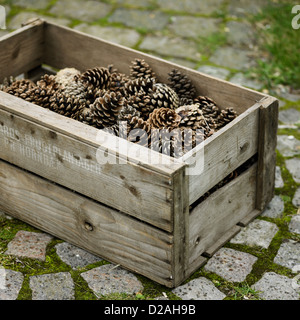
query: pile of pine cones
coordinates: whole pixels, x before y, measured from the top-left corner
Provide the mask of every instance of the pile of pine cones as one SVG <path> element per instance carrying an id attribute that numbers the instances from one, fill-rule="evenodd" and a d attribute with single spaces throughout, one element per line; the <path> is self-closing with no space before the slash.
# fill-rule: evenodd
<path id="1" fill-rule="evenodd" d="M 238 114 L 231 108 L 221 110 L 211 98 L 204 96 L 196 96 L 196 90 L 190 79 L 175 68 L 168 75 L 169 84 L 161 83 L 147 62 L 141 59 L 135 59 L 130 66 L 130 74 L 126 75 L 119 72 L 111 65 L 107 67 L 97 67 L 87 70 L 83 73 L 73 68 L 66 68 L 61 70 L 55 75 L 45 74 L 35 83 L 28 79 L 16 80 L 11 78 L 0 85 L 1 90 L 58 113 L 111 133 L 128 140 L 173 157 L 180 157 L 208 137 L 234 119 Z"/>

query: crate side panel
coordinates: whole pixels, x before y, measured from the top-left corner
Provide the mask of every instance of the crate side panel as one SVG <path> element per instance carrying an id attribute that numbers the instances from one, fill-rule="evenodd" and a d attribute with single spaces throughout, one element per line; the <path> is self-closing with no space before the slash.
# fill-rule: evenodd
<path id="1" fill-rule="evenodd" d="M 53 235 L 89 251 L 106 259 L 161 283 L 170 286 L 169 278 L 171 273 L 171 253 L 173 239 L 171 235 L 125 215 L 117 211 L 97 203 L 57 185 L 0 160 L 0 208 L 9 214 Z"/>
<path id="2" fill-rule="evenodd" d="M 5 77 L 16 76 L 34 68 L 38 66 L 42 63 L 44 51 L 44 25 L 42 22 L 24 27 L 9 34 L 1 38 L 0 39 L 0 84 Z"/>
<path id="3" fill-rule="evenodd" d="M 50 129 L 8 112 L 0 110 L 0 143 L 1 149 L 0 158 L 78 192 L 100 202 L 168 231 L 172 230 L 172 188 L 169 177 L 152 171 L 132 163 L 116 164 L 116 155 L 107 155 L 97 148 Z"/>
<path id="4" fill-rule="evenodd" d="M 46 40 L 45 63 L 57 68 L 74 67 L 82 71 L 97 66 L 106 66 L 112 64 L 121 72 L 128 74 L 131 61 L 138 57 L 144 59 L 149 63 L 161 82 L 168 83 L 168 73 L 174 68 L 178 69 L 189 76 L 196 88 L 196 95 L 206 95 L 214 99 L 221 108 L 233 107 L 240 113 L 244 112 L 256 102 L 265 96 L 261 93 L 235 85 L 219 79 L 205 75 L 197 71 L 187 68 L 178 65 L 156 57 L 112 43 L 97 38 L 68 28 L 46 23 Z"/>
<path id="5" fill-rule="evenodd" d="M 194 208 L 190 214 L 190 261 L 189 263 L 191 270 L 197 268 L 197 262 L 202 253 L 211 247 L 233 227 L 249 214 L 255 210 L 256 196 L 256 186 L 257 164 L 255 164 L 246 171 L 231 182 L 226 185 L 212 194 L 204 201 Z"/>
<path id="6" fill-rule="evenodd" d="M 258 150 L 258 132 L 259 110 L 259 105 L 255 105 L 238 118 L 208 139 L 200 146 L 190 153 L 192 154 L 182 158 L 189 164 L 190 169 L 187 169 L 190 176 L 189 181 L 190 204 L 194 203 L 196 200 L 222 180 L 228 175 L 259 151 Z"/>

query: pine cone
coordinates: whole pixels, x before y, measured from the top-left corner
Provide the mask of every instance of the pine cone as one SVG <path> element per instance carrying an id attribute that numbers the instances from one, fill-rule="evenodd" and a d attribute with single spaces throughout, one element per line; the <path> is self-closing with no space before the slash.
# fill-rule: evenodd
<path id="1" fill-rule="evenodd" d="M 125 74 L 114 72 L 115 73 L 111 73 L 111 82 L 109 88 L 110 91 L 115 91 L 124 92 L 125 86 L 125 85 L 129 80 L 129 79 Z"/>
<path id="2" fill-rule="evenodd" d="M 30 90 L 37 86 L 31 80 L 23 79 L 21 80 L 17 80 L 11 83 L 9 86 L 5 87 L 3 91 L 5 92 L 13 95 L 19 97 L 23 94 L 25 93 L 25 94 Z"/>
<path id="3" fill-rule="evenodd" d="M 103 96 L 96 99 L 94 103 L 90 106 L 89 117 L 91 117 L 93 122 L 98 128 L 102 128 L 107 127 L 114 125 L 117 121 L 120 110 L 124 107 L 125 100 L 120 93 L 110 92 L 106 92 Z"/>
<path id="4" fill-rule="evenodd" d="M 153 86 L 155 82 L 156 81 L 152 78 L 148 78 L 144 79 L 142 78 L 138 78 L 136 79 L 131 79 L 127 81 L 124 85 L 123 92 L 123 94 L 125 97 L 129 97 L 137 94 L 141 92 L 143 92 L 147 94 L 149 94 L 153 92 Z"/>
<path id="5" fill-rule="evenodd" d="M 3 91 L 8 87 L 13 84 L 14 81 L 15 83 L 16 79 L 12 76 L 11 75 L 8 79 L 7 77 L 3 79 L 3 83 L 1 84 L 0 85 L 0 91 Z"/>
<path id="6" fill-rule="evenodd" d="M 148 119 L 149 115 L 154 109 L 154 108 L 150 102 L 152 97 L 143 91 L 141 91 L 127 98 L 127 104 L 130 105 L 140 112 L 140 117 L 144 119 L 144 120 Z"/>
<path id="7" fill-rule="evenodd" d="M 63 68 L 65 69 L 61 69 L 55 76 L 48 76 L 46 80 L 47 81 L 52 82 L 53 78 L 58 85 L 60 89 L 65 89 L 63 88 L 69 84 L 69 83 L 73 81 L 75 76 L 80 76 L 80 71 L 74 68 Z"/>
<path id="8" fill-rule="evenodd" d="M 80 99 L 74 96 L 70 96 L 63 92 L 55 91 L 49 101 L 50 103 L 49 109 L 55 112 L 68 117 L 79 120 L 79 115 L 80 115 L 85 107 L 85 99 Z"/>
<path id="9" fill-rule="evenodd" d="M 199 104 L 200 108 L 201 109 L 205 108 L 210 109 L 217 106 L 214 100 L 206 96 L 198 96 L 198 97 L 194 99 L 194 104 Z"/>
<path id="10" fill-rule="evenodd" d="M 128 132 L 128 141 L 136 143 L 148 148 L 150 140 L 151 136 L 151 125 L 146 121 L 138 117 L 132 117 L 130 120 L 129 118 L 127 122 Z"/>
<path id="11" fill-rule="evenodd" d="M 217 122 L 216 124 L 218 129 L 222 128 L 224 126 L 233 120 L 237 117 L 237 115 L 236 111 L 232 108 L 226 108 L 225 110 L 221 110 L 221 112 L 217 120 Z"/>
<path id="12" fill-rule="evenodd" d="M 154 91 L 151 96 L 151 100 L 150 102 L 153 108 L 161 108 L 161 107 L 173 109 L 177 108 L 179 105 L 179 98 L 176 92 L 167 85 L 165 84 L 160 83 L 156 83 L 155 85 L 154 83 Z"/>
<path id="13" fill-rule="evenodd" d="M 130 75 L 132 79 L 143 78 L 143 79 L 152 78 L 156 79 L 156 76 L 149 64 L 143 59 L 138 59 L 138 58 L 131 62 L 130 71 Z"/>
<path id="14" fill-rule="evenodd" d="M 147 121 L 152 127 L 157 128 L 175 128 L 179 126 L 181 120 L 181 116 L 178 115 L 175 110 L 167 108 L 157 108 L 159 109 L 154 109 L 154 111 L 150 114 L 148 119 Z"/>
<path id="15" fill-rule="evenodd" d="M 169 75 L 168 80 L 170 81 L 169 86 L 177 93 L 180 98 L 186 98 L 190 99 L 194 98 L 194 96 L 196 92 L 196 90 L 190 79 L 189 79 L 187 75 L 183 74 L 178 70 L 177 69 L 173 69 L 168 75 Z"/>
<path id="16" fill-rule="evenodd" d="M 89 69 L 84 72 L 81 76 L 82 81 L 88 84 L 101 89 L 108 89 L 110 85 L 111 81 L 111 74 L 107 68 L 101 67 L 94 67 L 96 68 Z"/>
<path id="17" fill-rule="evenodd" d="M 118 121 L 126 121 L 127 119 L 132 117 L 136 117 L 140 118 L 141 114 L 140 113 L 137 109 L 130 105 L 124 105 L 120 111 L 118 117 Z"/>

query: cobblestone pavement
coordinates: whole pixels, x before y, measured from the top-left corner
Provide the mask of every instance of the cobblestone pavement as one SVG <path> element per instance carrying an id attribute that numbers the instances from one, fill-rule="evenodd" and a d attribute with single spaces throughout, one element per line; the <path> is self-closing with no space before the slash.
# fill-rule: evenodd
<path id="1" fill-rule="evenodd" d="M 40 300 L 54 299 L 58 300 L 103 299 L 194 299 L 211 300 L 234 299 L 276 299 L 299 300 L 300 286 L 297 282 L 300 265 L 300 141 L 296 138 L 300 121 L 300 95 L 289 93 L 286 87 L 281 86 L 274 94 L 280 99 L 275 196 L 263 213 L 226 244 L 182 285 L 172 290 L 123 269 L 72 245 L 49 235 L 3 213 L 0 216 L 0 300 Z M 5 4 L 7 15 L 7 30 L 0 30 L 0 36 L 20 26 L 22 22 L 36 16 L 143 51 L 150 53 L 225 80 L 257 90 L 264 90 L 259 80 L 246 77 L 246 72 L 255 62 L 260 52 L 255 29 L 249 22 L 249 17 L 261 10 L 267 1 L 255 0 L 217 0 L 209 1 L 187 0 L 116 0 L 112 1 L 56 0 L 17 0 L 4 2 L 0 0 L 0 4 Z"/>

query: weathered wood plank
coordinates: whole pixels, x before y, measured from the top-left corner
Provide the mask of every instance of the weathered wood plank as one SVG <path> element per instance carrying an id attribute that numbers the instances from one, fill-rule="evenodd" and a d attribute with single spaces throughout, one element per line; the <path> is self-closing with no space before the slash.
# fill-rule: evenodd
<path id="1" fill-rule="evenodd" d="M 278 120 L 278 100 L 272 97 L 268 97 L 262 104 L 260 108 L 259 119 L 259 134 L 258 157 L 257 191 L 257 210 L 263 210 L 273 197 L 275 188 L 276 151 Z"/>
<path id="2" fill-rule="evenodd" d="M 180 159 L 189 164 L 188 174 L 190 174 L 189 181 L 190 205 L 200 197 L 246 161 L 258 152 L 258 132 L 259 110 L 259 104 L 256 104 L 226 126 L 185 155 Z"/>
<path id="3" fill-rule="evenodd" d="M 186 174 L 184 166 L 182 169 L 177 171 L 173 178 L 174 191 L 173 198 L 173 204 L 174 208 L 173 213 L 173 223 L 174 227 L 173 232 L 174 239 L 173 254 L 173 275 L 174 286 L 178 286 L 180 284 L 188 277 L 187 273 L 189 261 L 189 200 L 188 177 Z"/>
<path id="4" fill-rule="evenodd" d="M 172 176 L 155 172 L 142 166 L 129 161 L 118 164 L 115 154 L 106 153 L 101 149 L 101 145 L 91 145 L 61 133 L 48 125 L 47 119 L 51 118 L 53 112 L 34 106 L 37 112 L 43 111 L 49 117 L 44 119 L 44 125 L 26 119 L 12 113 L 1 110 L 2 100 L 0 106 L 0 158 L 78 192 L 91 198 L 168 231 L 173 230 L 173 220 L 172 216 L 173 210 L 171 204 L 173 193 Z M 26 103 L 17 98 L 17 102 Z M 31 103 L 24 105 L 30 107 Z M 16 97 L 11 97 L 13 102 Z M 67 127 L 67 117 L 65 123 Z"/>
<path id="5" fill-rule="evenodd" d="M 198 258 L 204 252 L 214 245 L 234 226 L 255 209 L 256 195 L 256 183 L 257 165 L 255 164 L 241 175 L 223 187 L 212 194 L 204 201 L 194 208 L 190 214 L 190 219 L 189 223 L 190 227 L 190 265 L 197 264 Z"/>
<path id="6" fill-rule="evenodd" d="M 258 92 L 235 85 L 228 82 L 205 75 L 197 71 L 189 69 L 156 57 L 106 41 L 100 39 L 68 28 L 55 25 L 51 23 L 46 23 L 45 36 L 46 40 L 45 63 L 57 68 L 74 67 L 82 71 L 97 66 L 106 66 L 112 63 L 121 72 L 128 74 L 131 61 L 135 58 L 144 58 L 150 65 L 159 78 L 161 82 L 168 83 L 168 74 L 173 68 L 177 68 L 189 76 L 196 88 L 196 95 L 206 95 L 214 99 L 221 108 L 234 107 L 240 114 L 259 100 L 265 96 Z M 80 42 L 80 48 L 77 46 Z"/>
<path id="7" fill-rule="evenodd" d="M 16 76 L 36 67 L 42 63 L 44 51 L 44 21 L 36 21 L 36 22 L 19 29 L 0 38 L 0 84 L 5 77 Z"/>
<path id="8" fill-rule="evenodd" d="M 169 280 L 171 272 L 171 253 L 173 241 L 173 237 L 166 233 L 110 208 L 106 207 L 86 198 L 0 160 L 0 208 L 9 214 L 59 238 L 74 244 L 108 260 L 166 285 L 170 286 L 173 281 Z"/>

